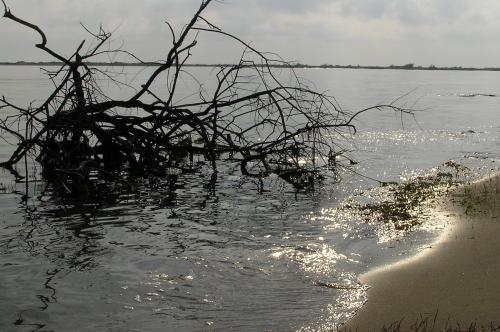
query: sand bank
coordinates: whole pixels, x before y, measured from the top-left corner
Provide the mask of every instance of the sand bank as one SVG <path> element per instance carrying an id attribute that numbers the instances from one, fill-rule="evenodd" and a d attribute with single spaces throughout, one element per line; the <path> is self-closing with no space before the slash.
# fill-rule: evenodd
<path id="1" fill-rule="evenodd" d="M 395 264 L 375 270 L 361 276 L 361 282 L 370 286 L 367 303 L 347 325 L 346 330 L 371 331 L 382 331 L 384 327 L 394 330 L 399 329 L 390 328 L 401 324 L 400 331 L 415 331 L 414 322 L 427 321 L 427 327 L 439 331 L 445 328 L 461 328 L 467 330 L 471 323 L 475 323 L 478 331 L 482 328 L 500 327 L 500 174 L 495 174 L 477 182 L 457 189 L 450 193 L 436 209 L 435 217 L 443 219 L 448 225 L 438 241 L 417 256 Z"/>

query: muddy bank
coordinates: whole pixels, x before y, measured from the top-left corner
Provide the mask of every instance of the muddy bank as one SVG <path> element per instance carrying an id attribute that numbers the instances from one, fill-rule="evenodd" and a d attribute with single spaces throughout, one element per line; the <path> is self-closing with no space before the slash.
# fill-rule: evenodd
<path id="1" fill-rule="evenodd" d="M 482 180 L 454 190 L 435 207 L 435 218 L 442 218 L 447 227 L 443 234 L 436 243 L 416 256 L 401 262 L 372 271 L 362 276 L 361 281 L 370 286 L 367 303 L 352 319 L 345 328 L 362 331 L 380 331 L 384 328 L 400 326 L 399 330 L 415 330 L 418 324 L 424 323 L 436 330 L 447 328 L 468 328 L 472 323 L 479 329 L 500 325 L 500 278 L 500 255 L 500 176 L 496 174 L 487 177 Z"/>

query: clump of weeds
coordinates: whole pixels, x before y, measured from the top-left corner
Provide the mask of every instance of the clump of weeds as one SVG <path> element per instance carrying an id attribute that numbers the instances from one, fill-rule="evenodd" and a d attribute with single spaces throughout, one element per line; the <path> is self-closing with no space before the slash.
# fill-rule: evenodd
<path id="1" fill-rule="evenodd" d="M 449 194 L 450 189 L 464 182 L 470 174 L 468 168 L 453 161 L 449 161 L 423 174 L 411 174 L 402 178 L 401 183 L 393 182 L 381 182 L 380 187 L 365 191 L 351 198 L 342 205 L 340 209 L 348 210 L 367 222 L 374 223 L 390 224 L 396 231 L 408 231 L 420 225 L 425 219 L 425 208 L 434 202 L 438 197 Z"/>

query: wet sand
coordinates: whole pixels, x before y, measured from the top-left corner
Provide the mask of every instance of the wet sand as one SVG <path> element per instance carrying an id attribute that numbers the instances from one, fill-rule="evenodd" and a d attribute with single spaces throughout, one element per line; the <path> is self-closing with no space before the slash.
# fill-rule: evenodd
<path id="1" fill-rule="evenodd" d="M 466 330 L 472 323 L 479 330 L 500 326 L 500 176 L 498 173 L 475 183 L 456 189 L 444 198 L 436 208 L 435 217 L 443 219 L 447 226 L 443 234 L 432 246 L 416 256 L 401 262 L 375 270 L 361 276 L 361 282 L 370 286 L 367 303 L 348 323 L 344 330 L 373 331 L 382 331 L 384 327 L 390 330 L 412 331 L 422 322 L 437 331 L 447 328 L 460 328 Z M 400 329 L 394 328 L 400 324 Z"/>

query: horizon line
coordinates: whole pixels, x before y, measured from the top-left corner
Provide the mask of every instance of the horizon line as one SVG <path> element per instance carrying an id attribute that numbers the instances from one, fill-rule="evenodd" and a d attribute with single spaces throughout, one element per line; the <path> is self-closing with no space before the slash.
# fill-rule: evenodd
<path id="1" fill-rule="evenodd" d="M 439 66 L 433 65 L 425 66 L 417 65 L 410 63 L 403 65 L 351 65 L 325 64 L 317 65 L 305 64 L 298 62 L 281 63 L 269 64 L 269 67 L 289 68 L 334 69 L 388 69 L 411 70 L 441 70 L 474 71 L 500 71 L 500 67 L 474 67 L 452 66 Z M 38 66 L 42 65 L 49 66 L 62 66 L 63 62 L 53 61 L 0 61 L 0 66 Z M 162 63 L 156 62 L 124 62 L 116 61 L 114 62 L 87 62 L 87 64 L 95 66 L 157 66 L 162 65 Z M 215 67 L 234 66 L 237 64 L 223 63 L 218 64 L 212 63 L 195 63 L 191 64 L 185 64 L 182 66 L 191 67 Z M 256 66 L 268 66 L 263 64 L 259 64 Z"/>

